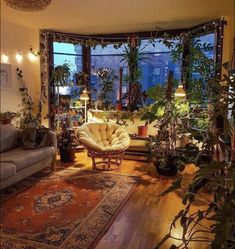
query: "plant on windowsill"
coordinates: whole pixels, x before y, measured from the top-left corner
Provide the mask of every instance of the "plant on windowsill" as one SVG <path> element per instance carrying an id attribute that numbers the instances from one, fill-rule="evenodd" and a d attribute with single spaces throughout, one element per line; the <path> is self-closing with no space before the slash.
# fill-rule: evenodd
<path id="1" fill-rule="evenodd" d="M 53 80 L 55 86 L 67 86 L 68 84 L 69 78 L 71 75 L 71 70 L 69 64 L 66 62 L 61 65 L 59 65 L 55 66 L 52 70 L 52 74 L 51 76 Z"/>
<path id="2" fill-rule="evenodd" d="M 132 47 L 129 43 L 129 45 L 124 47 L 124 49 L 122 57 L 123 57 L 120 62 L 126 61 L 125 62 L 127 63 L 129 71 L 128 75 L 125 77 L 125 81 L 129 83 L 129 89 L 127 93 L 123 96 L 122 100 L 126 100 L 128 104 L 128 111 L 132 111 L 136 110 L 139 106 L 143 106 L 144 102 L 146 98 L 146 94 L 143 92 L 141 82 L 140 84 L 139 80 L 141 76 L 140 62 L 147 59 L 147 58 L 143 56 L 143 52 L 144 48 L 140 48 L 140 47 L 139 43 Z"/>
<path id="3" fill-rule="evenodd" d="M 98 99 L 102 102 L 102 107 L 105 109 L 109 109 L 112 103 L 113 96 L 114 92 L 114 83 L 117 78 L 117 77 L 113 69 L 109 68 L 106 68 L 102 67 L 97 70 L 97 75 L 99 78 L 99 95 Z"/>

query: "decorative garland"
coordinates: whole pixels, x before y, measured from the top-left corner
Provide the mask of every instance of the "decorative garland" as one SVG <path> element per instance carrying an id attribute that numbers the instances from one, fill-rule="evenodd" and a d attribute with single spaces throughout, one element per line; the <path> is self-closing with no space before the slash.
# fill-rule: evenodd
<path id="1" fill-rule="evenodd" d="M 82 35 L 58 32 L 50 30 L 41 30 L 41 35 L 42 35 L 55 42 L 64 42 L 71 43 L 75 45 L 79 44 L 83 46 L 95 48 L 97 45 L 101 45 L 104 49 L 107 45 L 113 44 L 113 47 L 116 49 L 120 48 L 123 44 L 128 44 L 132 47 L 135 47 L 141 39 L 148 39 L 150 44 L 154 45 L 156 39 L 161 37 L 162 38 L 181 38 L 187 36 L 191 36 L 198 33 L 205 34 L 213 28 L 216 29 L 223 24 L 227 24 L 223 17 L 218 20 L 214 20 L 202 25 L 187 29 L 177 34 L 172 34 L 168 31 L 156 31 L 148 32 L 150 35 L 143 37 L 138 36 L 139 33 L 126 36 L 118 37 L 113 37 L 102 35 L 103 36 L 95 35 Z"/>

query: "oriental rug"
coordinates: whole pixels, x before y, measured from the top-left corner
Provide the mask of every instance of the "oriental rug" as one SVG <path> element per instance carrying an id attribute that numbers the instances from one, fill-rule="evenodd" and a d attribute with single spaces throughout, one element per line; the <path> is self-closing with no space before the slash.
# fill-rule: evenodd
<path id="1" fill-rule="evenodd" d="M 33 184 L 21 191 L 15 185 L 14 189 L 19 191 L 15 194 L 8 190 L 2 194 L 3 200 L 0 207 L 1 217 L 1 237 L 0 248 L 9 249 L 78 249 L 86 249 L 94 248 L 112 223 L 132 192 L 136 183 L 136 179 L 132 177 L 108 173 L 89 171 L 78 171 L 66 169 L 60 172 L 55 173 L 39 180 Z"/>

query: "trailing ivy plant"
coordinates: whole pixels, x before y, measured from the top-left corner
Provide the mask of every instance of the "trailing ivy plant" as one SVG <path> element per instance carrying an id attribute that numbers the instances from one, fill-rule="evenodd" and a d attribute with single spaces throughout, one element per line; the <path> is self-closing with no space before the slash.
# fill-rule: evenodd
<path id="1" fill-rule="evenodd" d="M 41 87 L 41 90 L 39 98 L 38 107 L 36 111 L 35 109 L 36 107 L 30 95 L 26 84 L 25 83 L 23 76 L 23 72 L 18 67 L 16 70 L 18 79 L 20 83 L 20 86 L 19 91 L 21 92 L 22 98 L 22 109 L 21 109 L 19 114 L 21 118 L 20 119 L 20 127 L 21 129 L 30 128 L 37 128 L 41 126 L 42 110 L 43 103 L 45 103 L 46 97 L 47 99 L 46 92 L 46 88 L 43 84 Z"/>

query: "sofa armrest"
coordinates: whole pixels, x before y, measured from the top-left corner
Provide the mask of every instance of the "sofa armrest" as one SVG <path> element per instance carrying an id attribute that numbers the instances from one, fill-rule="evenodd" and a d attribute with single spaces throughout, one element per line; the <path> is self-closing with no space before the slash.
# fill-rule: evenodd
<path id="1" fill-rule="evenodd" d="M 51 130 L 49 130 L 48 135 L 48 139 L 50 143 L 55 149 L 57 152 L 57 135 L 55 131 Z"/>

